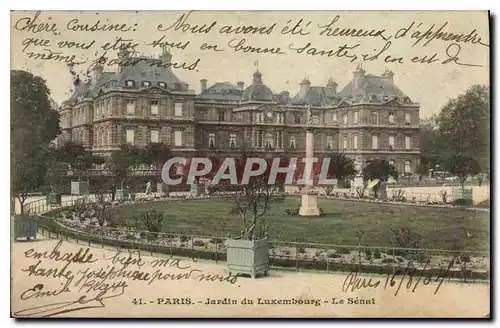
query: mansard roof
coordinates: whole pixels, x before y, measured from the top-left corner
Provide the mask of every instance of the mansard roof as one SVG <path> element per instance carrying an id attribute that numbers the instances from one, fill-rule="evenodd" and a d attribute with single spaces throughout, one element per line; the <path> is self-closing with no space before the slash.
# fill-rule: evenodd
<path id="1" fill-rule="evenodd" d="M 213 85 L 200 93 L 199 98 L 203 99 L 212 100 L 225 100 L 240 101 L 243 91 L 236 86 L 229 82 L 218 82 Z"/>
<path id="2" fill-rule="evenodd" d="M 368 100 L 375 96 L 375 97 L 400 98 L 408 98 L 408 96 L 399 89 L 391 78 L 384 76 L 377 76 L 369 74 L 360 78 L 358 87 L 355 89 L 355 81 L 356 77 L 352 80 L 340 91 L 339 96 L 342 98 L 356 99 L 361 97 L 364 99 Z"/>
<path id="3" fill-rule="evenodd" d="M 317 86 L 310 86 L 307 93 L 304 97 L 300 97 L 300 92 L 291 99 L 290 103 L 294 105 L 306 105 L 319 106 L 334 105 L 338 103 L 340 98 L 335 94 L 335 90 L 331 88 L 327 87 Z"/>

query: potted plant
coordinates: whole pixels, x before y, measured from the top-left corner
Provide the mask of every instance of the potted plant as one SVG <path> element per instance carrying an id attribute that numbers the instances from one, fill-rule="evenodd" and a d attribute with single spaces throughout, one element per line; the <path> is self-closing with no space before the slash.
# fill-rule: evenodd
<path id="1" fill-rule="evenodd" d="M 460 187 L 453 187 L 452 190 L 452 196 L 451 194 L 453 200 L 464 199 L 468 199 L 473 200 L 473 195 L 472 188 L 465 188 L 465 183 L 468 177 L 475 175 L 481 172 L 481 169 L 478 161 L 473 157 L 461 154 L 457 154 L 452 156 L 447 159 L 446 166 L 447 170 L 452 174 L 458 177 L 460 182 Z"/>
<path id="2" fill-rule="evenodd" d="M 266 216 L 272 205 L 272 204 L 282 200 L 284 196 L 283 191 L 284 175 L 278 173 L 275 183 L 270 183 L 268 178 L 270 172 L 271 162 L 268 162 L 267 169 L 264 173 L 258 176 L 250 177 L 247 184 L 242 181 L 243 171 L 248 157 L 244 156 L 236 160 L 235 166 L 238 184 L 234 185 L 229 182 L 221 183 L 221 190 L 226 194 L 225 197 L 233 206 L 241 221 L 241 233 L 237 236 L 233 237 L 229 236 L 227 240 L 227 262 L 228 268 L 231 274 L 244 274 L 249 275 L 253 278 L 259 275 L 267 275 L 269 268 L 269 250 L 268 227 Z"/>

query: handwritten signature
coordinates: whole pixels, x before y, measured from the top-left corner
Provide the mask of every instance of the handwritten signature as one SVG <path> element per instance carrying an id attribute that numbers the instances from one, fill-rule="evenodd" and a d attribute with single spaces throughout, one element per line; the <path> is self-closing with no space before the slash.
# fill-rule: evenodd
<path id="1" fill-rule="evenodd" d="M 405 269 L 403 271 L 397 270 L 393 273 L 388 273 L 386 277 L 383 286 L 384 289 L 397 288 L 393 296 L 397 296 L 402 287 L 415 292 L 420 283 L 427 285 L 433 281 L 438 283 L 434 291 L 436 295 L 454 263 L 451 261 L 446 269 L 440 269 L 437 275 L 428 274 L 424 275 L 430 264 L 428 260 L 422 269 L 418 270 L 414 267 L 412 262 L 409 262 Z M 342 286 L 342 291 L 346 293 L 368 288 L 377 288 L 382 285 L 383 279 L 369 278 L 359 276 L 357 271 L 351 271 L 346 277 Z"/>
<path id="2" fill-rule="evenodd" d="M 87 295 L 80 295 L 76 300 L 52 303 L 23 309 L 14 313 L 14 316 L 24 317 L 39 316 L 43 318 L 46 317 L 50 317 L 59 314 L 67 313 L 85 309 L 98 308 L 105 308 L 104 300 L 114 298 L 124 294 L 126 286 L 123 286 L 120 292 L 110 295 L 105 296 L 109 290 L 99 292 L 95 297 L 89 299 Z"/>

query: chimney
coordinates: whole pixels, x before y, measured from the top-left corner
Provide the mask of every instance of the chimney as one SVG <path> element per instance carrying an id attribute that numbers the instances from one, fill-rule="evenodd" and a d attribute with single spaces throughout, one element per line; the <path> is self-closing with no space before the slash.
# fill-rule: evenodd
<path id="1" fill-rule="evenodd" d="M 92 72 L 92 79 L 91 81 L 92 85 L 95 85 L 102 74 L 103 72 L 103 66 L 99 64 L 95 66 Z"/>
<path id="2" fill-rule="evenodd" d="M 119 67 L 118 69 L 120 73 L 127 64 L 128 60 L 130 57 L 130 52 L 125 48 L 121 48 L 119 52 L 118 53 L 118 62 Z"/>
<path id="3" fill-rule="evenodd" d="M 306 78 L 300 83 L 299 98 L 305 98 L 307 95 L 309 91 L 310 85 L 310 81 Z"/>
<path id="4" fill-rule="evenodd" d="M 390 69 L 389 71 L 386 67 L 384 74 L 383 72 L 382 76 L 392 81 L 394 81 L 394 74 Z"/>
<path id="5" fill-rule="evenodd" d="M 207 88 L 207 79 L 202 79 L 201 78 L 200 83 L 201 92 L 204 92 Z"/>
<path id="6" fill-rule="evenodd" d="M 161 61 L 162 66 L 169 70 L 171 70 L 171 65 L 170 67 L 172 56 L 172 55 L 165 45 L 162 50 L 162 54 L 158 57 Z"/>
<path id="7" fill-rule="evenodd" d="M 245 89 L 244 88 L 244 82 L 240 81 L 238 82 L 237 83 L 237 87 L 241 90 Z"/>
<path id="8" fill-rule="evenodd" d="M 353 79 L 354 87 L 354 91 L 356 91 L 362 87 L 364 83 L 365 71 L 362 67 L 361 65 L 358 65 L 356 69 L 353 73 Z"/>
<path id="9" fill-rule="evenodd" d="M 328 83 L 326 87 L 331 90 L 332 90 L 333 94 L 337 94 L 337 87 L 338 85 L 331 77 L 328 81 Z"/>

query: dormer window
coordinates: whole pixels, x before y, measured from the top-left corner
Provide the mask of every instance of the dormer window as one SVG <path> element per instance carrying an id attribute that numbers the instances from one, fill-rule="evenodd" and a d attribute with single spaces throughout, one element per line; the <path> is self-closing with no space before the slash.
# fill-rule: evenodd
<path id="1" fill-rule="evenodd" d="M 149 81 L 143 81 L 142 83 L 143 87 L 150 87 L 150 85 L 151 85 Z"/>
<path id="2" fill-rule="evenodd" d="M 163 88 L 167 87 L 166 86 L 165 82 L 160 82 L 158 83 L 159 87 Z"/>
<path id="3" fill-rule="evenodd" d="M 129 87 L 134 87 L 135 83 L 133 80 L 127 80 L 126 82 L 126 86 Z"/>

